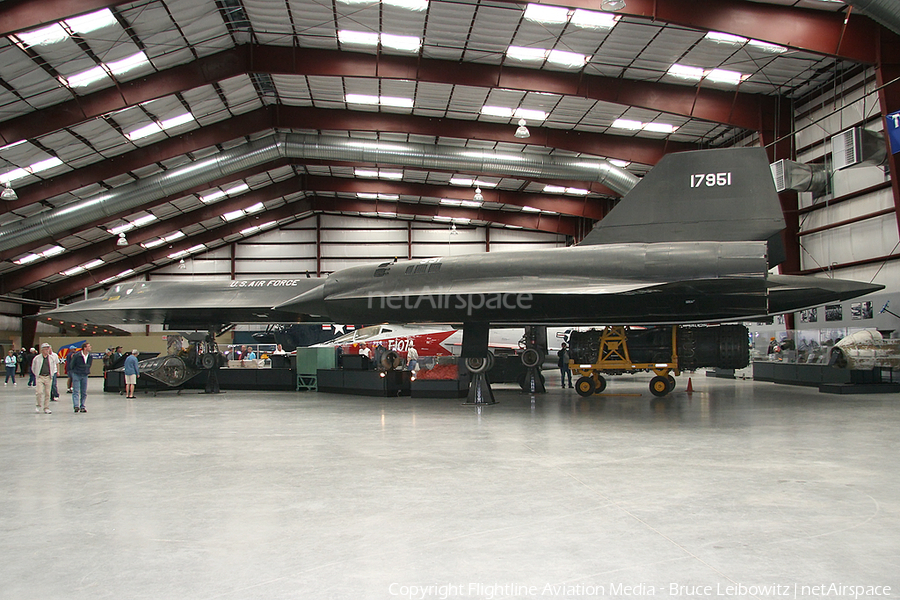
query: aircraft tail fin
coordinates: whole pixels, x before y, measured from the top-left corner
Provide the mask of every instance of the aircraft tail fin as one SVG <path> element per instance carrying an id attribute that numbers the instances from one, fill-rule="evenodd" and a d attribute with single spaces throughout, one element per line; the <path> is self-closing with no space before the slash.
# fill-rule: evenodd
<path id="1" fill-rule="evenodd" d="M 666 155 L 579 244 L 586 245 L 631 242 L 702 241 L 770 241 L 770 264 L 774 258 L 778 262 L 781 230 L 785 227 L 784 217 L 772 177 L 767 156 L 763 148 L 732 148 L 683 152 Z"/>

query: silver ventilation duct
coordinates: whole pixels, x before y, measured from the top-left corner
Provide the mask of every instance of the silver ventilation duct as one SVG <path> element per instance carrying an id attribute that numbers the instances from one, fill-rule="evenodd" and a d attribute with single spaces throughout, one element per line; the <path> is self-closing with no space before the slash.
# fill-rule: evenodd
<path id="1" fill-rule="evenodd" d="M 339 137 L 293 134 L 276 134 L 192 163 L 91 197 L 54 210 L 46 211 L 0 229 L 0 251 L 11 250 L 48 237 L 55 238 L 91 223 L 126 211 L 138 209 L 147 203 L 280 158 L 352 162 L 478 172 L 533 178 L 568 179 L 598 182 L 624 195 L 639 182 L 635 175 L 600 159 L 560 158 L 524 153 L 509 153 L 436 145 L 382 142 Z"/>
<path id="2" fill-rule="evenodd" d="M 782 159 L 770 165 L 777 192 L 783 192 L 789 190 L 801 192 L 812 192 L 816 197 L 827 190 L 829 173 L 824 165 L 799 163 L 794 161 Z"/>
<path id="3" fill-rule="evenodd" d="M 845 2 L 880 24 L 897 34 L 900 35 L 900 3 L 896 0 L 844 0 Z"/>

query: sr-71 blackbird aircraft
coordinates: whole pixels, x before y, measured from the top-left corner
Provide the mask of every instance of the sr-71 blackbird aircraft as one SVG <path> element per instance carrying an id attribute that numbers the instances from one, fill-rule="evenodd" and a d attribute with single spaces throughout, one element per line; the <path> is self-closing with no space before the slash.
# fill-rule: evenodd
<path id="1" fill-rule="evenodd" d="M 92 323 L 163 323 L 171 329 L 205 329 L 215 331 L 237 322 L 452 323 L 464 325 L 462 356 L 473 361 L 486 356 L 489 326 L 601 323 L 631 325 L 677 324 L 751 320 L 856 297 L 880 289 L 884 286 L 822 277 L 773 275 L 768 270 L 782 259 L 781 233 L 786 225 L 763 148 L 738 148 L 675 153 L 665 156 L 576 247 L 388 262 L 342 269 L 324 278 L 293 278 L 191 283 L 145 282 L 115 285 L 106 295 L 52 310 L 39 316 Z"/>

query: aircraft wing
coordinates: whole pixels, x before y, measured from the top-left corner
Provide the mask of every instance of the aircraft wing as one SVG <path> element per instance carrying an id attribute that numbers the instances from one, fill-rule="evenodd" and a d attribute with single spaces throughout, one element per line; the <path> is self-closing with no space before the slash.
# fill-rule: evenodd
<path id="1" fill-rule="evenodd" d="M 295 278 L 230 281 L 188 282 L 138 282 L 115 285 L 102 297 L 82 301 L 41 313 L 37 318 L 44 320 L 76 321 L 91 324 L 165 324 L 171 329 L 218 329 L 234 323 L 250 323 L 297 322 L 307 320 L 305 315 L 271 308 L 280 299 L 287 299 L 320 283 L 318 279 Z"/>

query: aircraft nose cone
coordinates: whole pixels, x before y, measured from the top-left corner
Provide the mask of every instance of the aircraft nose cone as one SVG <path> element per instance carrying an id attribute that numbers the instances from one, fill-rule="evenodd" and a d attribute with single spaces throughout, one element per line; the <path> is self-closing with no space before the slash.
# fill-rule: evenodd
<path id="1" fill-rule="evenodd" d="M 276 309 L 316 316 L 327 316 L 325 300 L 325 285 L 321 284 L 293 298 L 274 307 Z"/>

